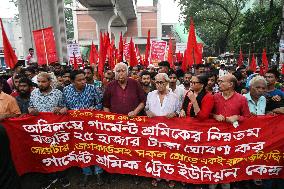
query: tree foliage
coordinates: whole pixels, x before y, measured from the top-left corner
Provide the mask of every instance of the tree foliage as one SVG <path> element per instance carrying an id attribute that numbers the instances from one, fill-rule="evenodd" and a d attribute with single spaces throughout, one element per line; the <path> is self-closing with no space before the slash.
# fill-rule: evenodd
<path id="1" fill-rule="evenodd" d="M 73 6 L 73 4 L 72 0 L 64 0 L 64 10 L 65 20 L 66 30 L 67 40 L 73 40 L 74 38 L 74 32 L 73 19 L 73 15 L 72 11 L 73 11 L 71 7 Z"/>
<path id="2" fill-rule="evenodd" d="M 206 44 L 210 46 L 214 46 L 216 50 L 220 49 L 222 52 L 225 51 L 229 43 L 229 40 L 236 27 L 239 23 L 241 15 L 241 11 L 245 6 L 247 0 L 185 0 L 179 0 L 179 3 L 185 24 L 187 26 L 189 25 L 190 17 L 194 18 L 195 23 L 198 35 L 203 39 Z"/>
<path id="3" fill-rule="evenodd" d="M 260 53 L 265 46 L 269 51 L 277 51 L 279 41 L 277 34 L 278 29 L 281 22 L 282 6 L 283 0 L 255 1 L 252 7 L 248 6 L 253 1 L 247 0 L 175 0 L 179 2 L 185 25 L 189 27 L 190 16 L 194 18 L 196 28 L 198 34 L 205 43 L 210 47 L 214 47 L 215 52 L 223 52 L 231 50 L 238 52 L 240 45 L 245 52 L 248 52 L 248 49 Z"/>

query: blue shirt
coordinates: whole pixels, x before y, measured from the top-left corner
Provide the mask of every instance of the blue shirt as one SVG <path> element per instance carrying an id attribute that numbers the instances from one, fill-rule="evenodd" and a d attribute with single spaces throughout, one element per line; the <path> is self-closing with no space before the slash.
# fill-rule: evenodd
<path id="1" fill-rule="evenodd" d="M 277 95 L 281 97 L 282 98 L 284 98 L 284 92 L 278 89 L 275 89 L 275 90 L 267 92 L 267 96 L 270 97 L 276 96 Z"/>
<path id="2" fill-rule="evenodd" d="M 66 86 L 63 90 L 63 94 L 64 102 L 67 108 L 72 110 L 87 109 L 94 109 L 101 110 L 102 108 L 102 94 L 101 90 L 93 85 L 87 84 L 85 85 L 84 89 L 80 92 L 76 90 L 73 84 Z"/>
<path id="3" fill-rule="evenodd" d="M 252 98 L 250 94 L 251 93 L 248 93 L 244 95 L 246 98 L 247 99 L 250 112 L 256 115 L 265 115 L 266 102 L 266 98 L 263 96 L 261 96 L 258 100 L 256 104 L 255 102 Z"/>

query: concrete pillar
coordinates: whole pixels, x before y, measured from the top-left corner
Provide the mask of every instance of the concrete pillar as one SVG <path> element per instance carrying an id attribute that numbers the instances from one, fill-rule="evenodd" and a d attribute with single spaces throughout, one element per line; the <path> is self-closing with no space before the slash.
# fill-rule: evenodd
<path id="1" fill-rule="evenodd" d="M 118 48 L 120 37 L 121 32 L 122 32 L 122 36 L 126 33 L 127 29 L 127 27 L 110 27 L 111 31 L 114 35 L 115 39 L 115 46 Z"/>
<path id="2" fill-rule="evenodd" d="M 162 31 L 161 16 L 161 7 L 160 0 L 158 0 L 157 7 L 157 39 L 160 40 L 161 40 L 162 36 Z"/>
<path id="3" fill-rule="evenodd" d="M 109 32 L 110 34 L 109 22 L 113 15 L 115 15 L 114 11 L 112 10 L 102 10 L 98 11 L 89 11 L 89 15 L 93 17 L 95 19 L 97 26 L 97 36 L 100 36 L 100 32 L 105 33 L 105 32 Z"/>
<path id="4" fill-rule="evenodd" d="M 32 31 L 52 26 L 54 32 L 58 57 L 60 62 L 67 61 L 67 44 L 65 24 L 64 9 L 64 1 L 62 0 L 18 0 L 18 6 L 22 32 L 24 44 L 24 50 L 27 55 L 29 47 L 35 48 Z"/>

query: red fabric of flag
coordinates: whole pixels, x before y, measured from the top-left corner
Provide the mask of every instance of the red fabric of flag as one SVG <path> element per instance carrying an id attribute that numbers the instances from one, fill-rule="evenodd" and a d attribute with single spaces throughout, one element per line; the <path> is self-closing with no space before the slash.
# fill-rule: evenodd
<path id="1" fill-rule="evenodd" d="M 256 66 L 256 60 L 254 54 L 253 52 L 253 54 L 250 66 L 250 70 L 254 72 L 256 72 L 256 68 L 257 64 Z"/>
<path id="2" fill-rule="evenodd" d="M 2 20 L 0 17 L 1 28 L 2 30 L 3 47 L 4 53 L 4 58 L 6 66 L 7 66 L 12 69 L 13 69 L 18 61 L 18 59 L 13 49 L 13 48 L 10 43 L 5 31 Z"/>
<path id="3" fill-rule="evenodd" d="M 169 41 L 168 56 L 168 62 L 170 63 L 170 67 L 173 68 L 174 68 L 173 57 L 173 49 L 172 45 L 172 41 L 171 37 Z"/>
<path id="4" fill-rule="evenodd" d="M 103 77 L 103 74 L 105 61 L 104 50 L 105 52 L 104 45 L 104 40 L 103 35 L 100 31 L 100 42 L 99 49 L 100 47 L 99 52 L 99 60 L 98 69 L 98 73 L 102 80 Z"/>
<path id="5" fill-rule="evenodd" d="M 137 65 L 138 63 L 135 50 L 135 46 L 133 41 L 131 37 L 129 49 L 130 60 L 129 61 L 129 66 L 133 67 Z"/>
<path id="6" fill-rule="evenodd" d="M 93 40 L 91 46 L 90 50 L 89 61 L 90 65 L 97 64 L 98 58 L 98 53 L 96 48 L 94 44 L 93 45 Z"/>
<path id="7" fill-rule="evenodd" d="M 268 70 L 268 66 L 269 68 L 268 61 L 266 53 L 266 49 L 264 47 L 262 55 L 262 64 L 264 71 L 264 75 Z"/>
<path id="8" fill-rule="evenodd" d="M 242 66 L 243 64 L 243 54 L 241 48 L 240 51 L 239 57 L 237 62 L 238 64 L 238 66 Z"/>
<path id="9" fill-rule="evenodd" d="M 75 70 L 78 70 L 78 64 L 76 56 L 74 52 L 73 53 L 74 65 L 73 65 Z"/>
<path id="10" fill-rule="evenodd" d="M 147 66 L 151 63 L 149 61 L 150 51 L 151 46 L 150 39 L 150 30 L 148 30 L 147 37 L 147 42 L 145 52 L 145 67 L 149 67 Z"/>
<path id="11" fill-rule="evenodd" d="M 124 43 L 123 42 L 122 31 L 120 35 L 119 48 L 119 54 L 118 61 L 121 62 L 123 61 L 123 53 Z"/>

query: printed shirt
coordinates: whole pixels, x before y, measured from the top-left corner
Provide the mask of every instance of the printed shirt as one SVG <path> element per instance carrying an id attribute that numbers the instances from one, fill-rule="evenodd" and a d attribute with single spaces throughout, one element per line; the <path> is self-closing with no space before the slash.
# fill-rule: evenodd
<path id="1" fill-rule="evenodd" d="M 100 89 L 101 88 L 95 87 L 96 86 L 90 84 L 86 84 L 83 90 L 80 92 L 76 90 L 73 84 L 71 84 L 64 88 L 63 92 L 64 102 L 67 108 L 71 110 L 88 109 L 94 109 L 101 110 L 102 108 L 102 93 Z"/>
<path id="2" fill-rule="evenodd" d="M 51 112 L 53 111 L 55 107 L 64 107 L 63 100 L 62 92 L 57 89 L 53 89 L 47 94 L 45 94 L 41 93 L 39 89 L 37 88 L 31 92 L 30 101 L 29 107 L 35 108 L 40 112 Z"/>
<path id="3" fill-rule="evenodd" d="M 250 94 L 251 93 L 248 93 L 244 95 L 246 98 L 247 99 L 250 112 L 256 115 L 265 115 L 266 102 L 266 98 L 263 96 L 261 96 L 258 100 L 256 104 L 255 101 L 254 102 Z"/>
<path id="4" fill-rule="evenodd" d="M 178 113 L 180 110 L 180 105 L 179 100 L 177 95 L 170 90 L 166 96 L 164 98 L 162 105 L 161 104 L 157 89 L 148 94 L 146 104 L 145 110 L 147 111 L 148 110 L 155 114 L 157 116 L 165 116 L 170 113 Z"/>

